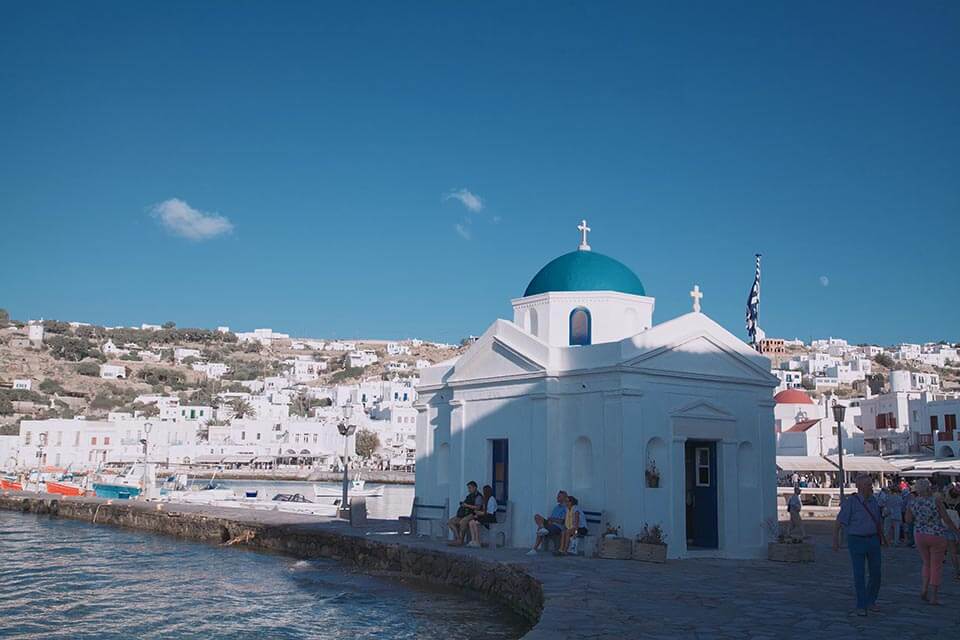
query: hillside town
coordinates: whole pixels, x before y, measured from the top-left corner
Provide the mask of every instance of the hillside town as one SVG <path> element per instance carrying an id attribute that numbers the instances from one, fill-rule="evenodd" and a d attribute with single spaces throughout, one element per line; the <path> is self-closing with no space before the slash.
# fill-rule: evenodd
<path id="1" fill-rule="evenodd" d="M 177 329 L 173 323 L 108 328 L 78 322 L 42 321 L 15 322 L 2 313 L 0 332 L 0 468 L 12 472 L 39 468 L 81 473 L 143 461 L 145 457 L 162 468 L 227 469 L 262 472 L 286 469 L 339 470 L 345 445 L 352 456 L 351 464 L 373 469 L 412 471 L 415 464 L 416 390 L 419 370 L 459 354 L 460 346 L 411 339 L 402 341 L 297 339 L 267 328 L 237 333 L 224 326 L 213 329 Z M 348 423 L 355 428 L 345 441 L 337 427 Z"/>
<path id="2" fill-rule="evenodd" d="M 233 333 L 226 325 L 212 329 L 177 329 L 173 323 L 108 328 L 77 322 L 9 320 L 4 313 L 0 342 L 0 468 L 11 472 L 42 468 L 84 473 L 107 467 L 121 467 L 148 458 L 159 466 L 260 471 L 287 469 L 339 470 L 345 443 L 359 464 L 373 469 L 413 471 L 416 463 L 416 391 L 419 370 L 459 356 L 463 347 L 414 339 L 400 341 L 299 339 L 268 328 Z M 818 459 L 836 460 L 842 438 L 845 453 L 889 459 L 893 464 L 948 466 L 960 456 L 955 417 L 960 413 L 960 358 L 957 346 L 944 342 L 887 346 L 856 344 L 832 337 L 809 342 L 765 338 L 758 344 L 780 382 L 774 397 L 777 456 L 782 473 L 824 470 Z M 846 407 L 841 434 L 830 410 L 834 403 Z M 345 441 L 337 427 L 348 422 L 357 428 Z M 868 470 L 895 471 L 899 468 L 873 465 Z"/>

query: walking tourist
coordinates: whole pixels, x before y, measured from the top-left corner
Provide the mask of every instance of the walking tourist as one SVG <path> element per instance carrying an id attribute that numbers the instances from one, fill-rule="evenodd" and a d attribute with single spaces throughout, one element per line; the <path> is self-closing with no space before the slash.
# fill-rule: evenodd
<path id="1" fill-rule="evenodd" d="M 883 506 L 883 513 L 884 535 L 889 544 L 894 545 L 899 545 L 901 534 L 903 514 L 903 500 L 896 486 L 892 484 L 887 490 L 887 496 Z"/>
<path id="2" fill-rule="evenodd" d="M 953 483 L 944 488 L 943 499 L 947 514 L 953 523 L 960 529 L 960 485 Z M 958 552 L 960 552 L 960 540 L 954 532 L 948 531 L 947 539 L 949 544 L 947 548 L 951 564 L 954 568 L 954 574 L 956 579 L 960 580 L 960 558 L 958 558 Z"/>
<path id="3" fill-rule="evenodd" d="M 483 499 L 478 490 L 477 482 L 471 481 L 467 483 L 468 494 L 460 504 L 456 513 L 453 517 L 448 520 L 448 526 L 454 536 L 454 540 L 448 543 L 452 545 L 462 545 L 466 534 L 468 530 L 470 521 L 475 518 L 477 514 L 483 507 Z"/>
<path id="4" fill-rule="evenodd" d="M 483 488 L 482 510 L 478 512 L 477 516 L 469 521 L 469 527 L 471 535 L 471 539 L 467 546 L 477 548 L 481 547 L 480 540 L 480 532 L 479 530 L 481 525 L 488 529 L 490 524 L 496 523 L 496 516 L 498 504 L 494 496 L 493 488 L 489 485 L 485 485 Z"/>
<path id="5" fill-rule="evenodd" d="M 789 533 L 790 537 L 803 539 L 805 536 L 805 532 L 801 517 L 802 504 L 800 499 L 801 491 L 801 487 L 795 487 L 793 495 L 789 499 L 787 505 L 787 510 L 790 518 Z"/>
<path id="6" fill-rule="evenodd" d="M 564 530 L 561 537 L 561 545 L 556 555 L 561 555 L 568 554 L 573 555 L 577 552 L 571 549 L 571 543 L 579 536 L 586 535 L 587 531 L 586 524 L 586 519 L 579 505 L 577 498 L 573 496 L 567 496 L 567 510 L 564 525 Z"/>
<path id="7" fill-rule="evenodd" d="M 845 530 L 848 543 L 848 549 L 851 560 L 856 596 L 856 615 L 866 616 L 868 610 L 876 612 L 880 610 L 876 603 L 881 583 L 881 547 L 884 543 L 881 522 L 880 507 L 873 493 L 873 483 L 869 476 L 861 475 L 856 478 L 857 493 L 846 498 L 842 504 L 835 525 L 833 535 L 833 551 L 839 551 L 839 536 L 841 527 Z M 865 567 L 869 570 L 869 581 L 867 581 Z"/>
<path id="8" fill-rule="evenodd" d="M 939 605 L 938 592 L 941 585 L 943 562 L 947 547 L 947 533 L 951 532 L 956 535 L 959 531 L 948 515 L 941 496 L 932 492 L 929 480 L 921 479 L 916 482 L 917 498 L 913 501 L 907 514 L 907 519 L 914 523 L 915 539 L 922 561 L 922 585 L 920 597 L 932 605 Z"/>
<path id="9" fill-rule="evenodd" d="M 536 555 L 539 549 L 549 537 L 554 536 L 559 540 L 562 535 L 567 508 L 567 493 L 561 489 L 556 496 L 557 503 L 550 513 L 549 517 L 545 518 L 540 514 L 536 514 L 534 518 L 537 527 L 536 536 L 536 540 L 532 549 L 528 551 L 528 555 Z"/>

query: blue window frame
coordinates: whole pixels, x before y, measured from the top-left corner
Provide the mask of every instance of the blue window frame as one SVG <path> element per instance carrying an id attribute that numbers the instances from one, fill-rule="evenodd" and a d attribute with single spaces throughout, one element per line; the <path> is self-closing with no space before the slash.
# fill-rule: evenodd
<path id="1" fill-rule="evenodd" d="M 588 309 L 584 307 L 576 307 L 571 312 L 569 318 L 569 345 L 576 346 L 591 345 L 592 322 L 591 315 Z"/>

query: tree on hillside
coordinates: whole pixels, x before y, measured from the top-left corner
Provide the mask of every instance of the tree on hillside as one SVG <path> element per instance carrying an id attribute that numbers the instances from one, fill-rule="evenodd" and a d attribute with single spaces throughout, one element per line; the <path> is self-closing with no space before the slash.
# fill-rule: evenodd
<path id="1" fill-rule="evenodd" d="M 361 429 L 356 432 L 355 446 L 356 454 L 366 459 L 371 458 L 376 449 L 380 447 L 380 443 L 379 438 L 376 433 L 366 429 Z"/>
<path id="2" fill-rule="evenodd" d="M 90 361 L 83 361 L 77 367 L 77 374 L 84 376 L 99 377 L 100 371 L 99 366 L 97 363 Z"/>
<path id="3" fill-rule="evenodd" d="M 0 415 L 10 415 L 14 413 L 13 404 L 8 398 L 4 397 L 0 397 Z"/>
<path id="4" fill-rule="evenodd" d="M 891 369 L 895 366 L 895 362 L 889 354 L 885 353 L 880 353 L 874 357 L 874 362 L 886 368 Z"/>
<path id="5" fill-rule="evenodd" d="M 231 401 L 229 404 L 234 418 L 242 419 L 246 417 L 253 418 L 256 416 L 256 412 L 250 403 L 246 399 L 238 398 Z"/>
<path id="6" fill-rule="evenodd" d="M 149 418 L 158 416 L 160 412 L 158 405 L 154 402 L 148 403 L 134 402 L 132 406 L 133 413 L 138 413 L 143 416 Z"/>
<path id="7" fill-rule="evenodd" d="M 290 413 L 300 417 L 304 417 L 308 416 L 312 407 L 312 401 L 304 391 L 295 396 L 289 406 Z"/>

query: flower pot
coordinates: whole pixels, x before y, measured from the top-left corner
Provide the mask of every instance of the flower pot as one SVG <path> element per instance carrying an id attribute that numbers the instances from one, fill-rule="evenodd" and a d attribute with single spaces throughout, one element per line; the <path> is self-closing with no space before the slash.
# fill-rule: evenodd
<path id="1" fill-rule="evenodd" d="M 630 559 L 632 554 L 631 540 L 620 537 L 603 537 L 600 541 L 598 551 L 598 557 L 606 559 Z"/>
<path id="2" fill-rule="evenodd" d="M 667 545 L 655 544 L 650 544 L 644 543 L 634 540 L 632 544 L 631 558 L 634 560 L 661 563 L 666 562 L 667 549 Z"/>
<path id="3" fill-rule="evenodd" d="M 804 563 L 814 562 L 814 545 L 810 543 L 788 543 L 770 542 L 768 545 L 768 559 L 777 562 Z"/>

